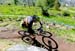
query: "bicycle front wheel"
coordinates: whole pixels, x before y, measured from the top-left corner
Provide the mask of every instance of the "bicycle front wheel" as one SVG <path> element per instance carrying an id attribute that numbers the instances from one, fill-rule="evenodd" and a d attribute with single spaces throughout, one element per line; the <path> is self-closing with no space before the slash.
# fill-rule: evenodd
<path id="1" fill-rule="evenodd" d="M 42 34 L 44 36 L 51 37 L 52 35 L 52 33 L 45 31 L 43 31 Z"/>
<path id="2" fill-rule="evenodd" d="M 57 43 L 53 38 L 44 36 L 43 38 L 42 36 L 42 40 L 44 44 L 48 49 L 49 47 L 53 49 L 57 49 L 58 48 L 58 44 Z"/>

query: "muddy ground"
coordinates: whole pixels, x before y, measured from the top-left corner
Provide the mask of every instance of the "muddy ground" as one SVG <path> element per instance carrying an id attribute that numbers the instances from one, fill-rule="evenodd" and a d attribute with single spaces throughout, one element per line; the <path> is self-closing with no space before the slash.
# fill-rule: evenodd
<path id="1" fill-rule="evenodd" d="M 59 46 L 58 50 L 61 51 L 75 51 L 75 43 L 70 43 L 64 40 L 66 39 L 59 37 L 55 35 L 53 35 L 53 37 L 57 42 Z M 19 43 L 19 39 L 22 37 L 17 33 L 18 31 L 19 30 L 15 30 L 9 31 L 11 30 L 7 31 L 1 31 L 0 34 L 0 39 L 5 39 L 13 41 L 18 41 Z M 40 40 L 41 36 L 40 38 L 38 36 L 39 41 Z"/>

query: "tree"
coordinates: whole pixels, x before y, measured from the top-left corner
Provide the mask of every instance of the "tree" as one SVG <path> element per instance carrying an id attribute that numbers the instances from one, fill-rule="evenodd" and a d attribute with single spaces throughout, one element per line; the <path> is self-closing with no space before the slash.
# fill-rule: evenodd
<path id="1" fill-rule="evenodd" d="M 59 9 L 60 5 L 59 0 L 55 0 L 54 7 L 56 10 L 61 10 Z"/>
<path id="2" fill-rule="evenodd" d="M 14 4 L 17 5 L 18 1 L 19 0 L 14 0 Z"/>
<path id="3" fill-rule="evenodd" d="M 23 0 L 23 3 L 25 7 L 26 5 L 26 0 Z"/>
<path id="4" fill-rule="evenodd" d="M 45 16 L 49 17 L 49 15 L 48 10 L 46 10 L 41 6 L 40 5 L 42 12 L 42 14 Z"/>
<path id="5" fill-rule="evenodd" d="M 35 2 L 36 1 L 32 0 L 32 5 L 35 6 Z"/>
<path id="6" fill-rule="evenodd" d="M 45 16 L 49 16 L 48 9 L 51 7 L 53 7 L 54 1 L 55 0 L 37 0 L 36 5 L 37 6 L 39 6 L 41 8 L 43 16 L 44 15 Z"/>
<path id="7" fill-rule="evenodd" d="M 54 7 L 58 10 L 60 6 L 60 4 L 58 0 L 37 0 L 36 5 L 37 6 L 41 7 L 42 11 L 42 14 L 46 16 L 49 16 L 48 9 Z"/>

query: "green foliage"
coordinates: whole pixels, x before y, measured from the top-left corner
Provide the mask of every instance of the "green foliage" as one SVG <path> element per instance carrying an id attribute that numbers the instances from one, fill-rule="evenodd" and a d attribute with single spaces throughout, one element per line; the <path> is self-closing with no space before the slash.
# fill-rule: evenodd
<path id="1" fill-rule="evenodd" d="M 54 7 L 56 10 L 61 10 L 59 9 L 60 5 L 59 0 L 55 0 Z"/>
<path id="2" fill-rule="evenodd" d="M 37 0 L 36 2 L 36 6 L 41 6 L 45 9 L 55 6 L 54 5 L 55 0 L 44 0 L 40 1 L 42 0 Z"/>
<path id="3" fill-rule="evenodd" d="M 75 15 L 75 7 L 67 7 L 69 8 L 65 7 L 61 7 L 61 11 L 63 16 L 63 13 L 67 13 L 68 14 L 72 17 L 74 17 Z"/>
<path id="4" fill-rule="evenodd" d="M 26 7 L 20 6 L 16 6 L 12 5 L 14 6 L 0 6 L 0 14 L 7 15 L 32 15 L 36 14 L 37 15 L 41 15 L 41 9 L 38 7 Z"/>
<path id="5" fill-rule="evenodd" d="M 2 17 L 0 17 L 0 21 L 3 21 Z"/>
<path id="6" fill-rule="evenodd" d="M 17 5 L 18 0 L 14 0 L 14 4 Z"/>
<path id="7" fill-rule="evenodd" d="M 65 11 L 64 13 L 63 11 L 63 16 L 70 16 L 70 13 Z"/>
<path id="8" fill-rule="evenodd" d="M 74 39 L 75 33 L 75 31 L 71 30 L 65 30 L 57 28 L 51 28 L 50 31 L 55 33 L 57 36 L 64 37 L 67 41 L 71 42 L 75 42 L 75 37 Z"/>
<path id="9" fill-rule="evenodd" d="M 24 15 L 29 16 L 27 15 L 32 15 L 37 14 L 35 15 L 41 16 L 42 14 L 41 13 L 41 9 L 38 7 L 32 7 L 28 8 L 30 7 L 17 6 L 0 6 L 0 13 L 4 15 Z M 48 12 L 53 15 L 55 16 L 50 16 L 49 22 L 51 20 L 55 21 L 59 23 L 62 23 L 71 25 L 75 25 L 74 20 L 69 16 L 72 12 L 67 10 L 68 11 L 63 10 L 65 11 L 58 11 L 54 9 L 49 9 L 49 11 Z M 6 21 L 9 20 L 7 21 L 12 20 L 21 20 L 21 17 L 19 16 L 20 17 L 16 16 L 2 16 L 1 18 L 0 16 L 0 20 L 2 21 Z M 63 15 L 64 14 L 69 14 L 68 16 L 64 18 L 64 16 L 59 16 L 58 18 L 58 15 L 59 13 Z M 73 8 L 73 10 L 74 10 L 74 9 Z M 22 16 L 22 18 L 23 18 L 23 17 Z M 46 19 L 47 19 L 47 18 L 46 17 Z"/>
<path id="10" fill-rule="evenodd" d="M 53 21 L 59 24 L 71 25 L 74 26 L 75 24 L 74 19 L 70 17 L 54 17 L 49 20 L 55 20 Z"/>

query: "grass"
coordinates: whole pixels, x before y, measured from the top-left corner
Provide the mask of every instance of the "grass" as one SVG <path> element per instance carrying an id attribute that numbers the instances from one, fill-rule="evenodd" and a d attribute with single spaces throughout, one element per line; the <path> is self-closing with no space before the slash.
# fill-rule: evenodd
<path id="1" fill-rule="evenodd" d="M 41 15 L 41 9 L 38 8 L 40 7 L 34 7 L 36 8 L 32 7 L 28 7 L 18 6 L 12 6 L 14 5 L 10 6 L 7 6 L 3 5 L 5 6 L 0 6 L 0 14 L 7 15 L 33 15 L 34 14 Z M 37 9 L 37 10 L 36 11 L 36 9 Z"/>
<path id="2" fill-rule="evenodd" d="M 60 37 L 64 37 L 67 41 L 71 42 L 75 42 L 75 37 L 74 39 L 75 35 L 75 30 L 71 29 L 67 30 L 69 29 L 66 30 L 58 28 L 52 27 L 51 26 L 49 30 L 46 28 L 45 29 L 47 30 L 54 33 L 55 34 Z M 49 18 L 45 17 L 41 17 L 42 20 L 47 23 L 56 22 L 54 23 L 62 25 L 67 26 L 65 25 L 71 26 L 75 26 L 75 24 L 74 19 L 73 19 L 70 17 L 53 17 Z"/>
<path id="3" fill-rule="evenodd" d="M 75 35 L 75 31 L 73 30 L 65 30 L 56 28 L 52 28 L 50 31 L 55 33 L 57 36 L 65 38 L 67 41 L 71 42 L 75 42 L 75 37 L 74 39 Z"/>
<path id="4" fill-rule="evenodd" d="M 73 18 L 69 17 L 60 17 L 62 16 L 58 17 L 54 16 L 53 18 L 53 16 L 48 18 L 46 17 L 41 17 L 42 20 L 48 22 L 54 22 L 58 24 L 68 25 L 73 26 L 75 26 L 75 23 Z"/>
<path id="5" fill-rule="evenodd" d="M 0 39 L 0 51 L 6 51 L 7 48 L 8 50 L 8 48 L 17 44 L 24 44 L 26 43 L 22 42 L 19 38 L 17 43 L 17 41 L 13 41 L 9 39 Z"/>

